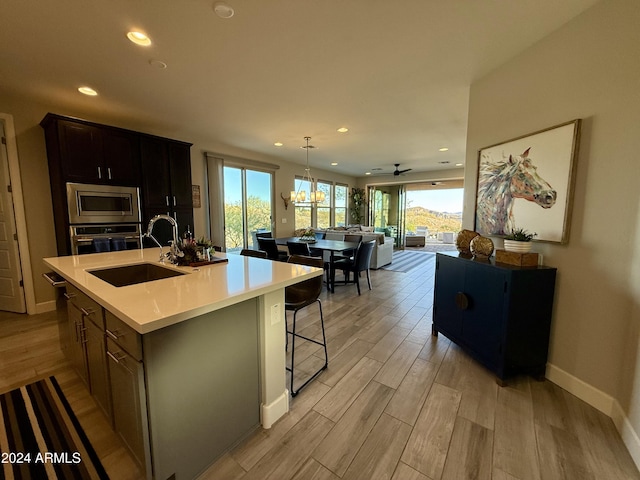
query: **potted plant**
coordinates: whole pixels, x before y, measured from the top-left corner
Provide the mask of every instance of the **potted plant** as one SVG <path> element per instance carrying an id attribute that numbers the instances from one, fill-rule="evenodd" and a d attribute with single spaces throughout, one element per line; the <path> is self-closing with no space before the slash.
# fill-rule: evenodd
<path id="1" fill-rule="evenodd" d="M 512 252 L 525 253 L 531 251 L 531 241 L 538 233 L 531 233 L 524 229 L 520 228 L 515 228 L 504 238 L 504 250 Z"/>
<path id="2" fill-rule="evenodd" d="M 351 216 L 355 224 L 361 224 L 363 220 L 363 207 L 365 203 L 365 190 L 361 188 L 357 188 L 353 187 L 350 194 L 352 205 Z"/>

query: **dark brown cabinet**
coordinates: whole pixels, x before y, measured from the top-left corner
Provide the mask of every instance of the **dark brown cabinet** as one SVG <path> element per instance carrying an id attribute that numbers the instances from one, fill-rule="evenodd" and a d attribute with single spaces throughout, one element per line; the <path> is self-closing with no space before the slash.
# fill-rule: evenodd
<path id="1" fill-rule="evenodd" d="M 191 187 L 190 148 L 191 144 L 152 137 L 141 138 L 141 164 L 144 172 L 142 190 L 143 194 L 144 226 L 156 214 L 166 214 L 172 216 L 177 222 L 180 235 L 189 226 L 193 232 L 193 209 Z M 165 246 L 172 237 L 168 223 L 163 222 L 154 225 L 154 236 Z"/>
<path id="2" fill-rule="evenodd" d="M 94 184 L 106 184 L 140 186 L 139 140 L 138 136 L 129 131 L 75 119 L 71 119 L 48 113 L 40 124 L 45 130 L 50 170 L 58 170 L 62 182 L 70 182 Z"/>
<path id="3" fill-rule="evenodd" d="M 433 316 L 433 334 L 442 333 L 495 373 L 500 381 L 517 373 L 530 373 L 539 377 L 544 375 L 546 366 L 555 282 L 556 269 L 548 267 L 518 267 L 487 261 L 479 261 L 461 256 L 457 253 L 437 253 L 436 258 L 436 267 Z"/>
<path id="4" fill-rule="evenodd" d="M 140 187 L 142 231 L 146 231 L 149 220 L 156 214 L 166 214 L 176 218 L 181 235 L 189 225 L 192 232 L 194 218 L 192 205 L 190 148 L 192 144 L 64 116 L 48 113 L 40 123 L 45 132 L 58 255 L 72 254 L 66 183 L 74 183 Z M 168 223 L 160 222 L 154 231 L 154 236 L 166 246 L 173 235 Z M 144 246 L 156 246 L 149 239 L 145 239 Z"/>

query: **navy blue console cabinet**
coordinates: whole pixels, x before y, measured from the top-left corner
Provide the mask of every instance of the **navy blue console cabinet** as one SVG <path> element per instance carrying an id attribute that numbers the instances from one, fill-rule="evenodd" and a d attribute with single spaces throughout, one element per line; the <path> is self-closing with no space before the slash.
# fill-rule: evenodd
<path id="1" fill-rule="evenodd" d="M 436 254 L 436 267 L 432 335 L 442 333 L 495 373 L 500 384 L 508 377 L 518 373 L 528 373 L 540 379 L 545 376 L 556 274 L 556 269 L 544 266 L 532 267 L 519 267 L 498 263 L 493 260 L 478 260 L 460 255 L 456 251 Z"/>

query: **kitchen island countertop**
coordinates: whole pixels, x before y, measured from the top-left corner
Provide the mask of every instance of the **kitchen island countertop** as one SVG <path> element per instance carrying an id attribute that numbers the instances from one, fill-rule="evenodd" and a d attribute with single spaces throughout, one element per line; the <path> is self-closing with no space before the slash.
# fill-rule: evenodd
<path id="1" fill-rule="evenodd" d="M 164 267 L 178 270 L 187 274 L 121 287 L 115 287 L 90 273 L 92 270 L 143 263 L 162 265 L 158 260 L 160 251 L 156 248 L 69 256 L 45 258 L 44 263 L 138 332 L 144 334 L 265 294 L 322 274 L 322 269 L 231 254 L 216 253 L 216 258 L 227 258 L 228 262 L 196 267 L 179 267 L 165 262 Z"/>

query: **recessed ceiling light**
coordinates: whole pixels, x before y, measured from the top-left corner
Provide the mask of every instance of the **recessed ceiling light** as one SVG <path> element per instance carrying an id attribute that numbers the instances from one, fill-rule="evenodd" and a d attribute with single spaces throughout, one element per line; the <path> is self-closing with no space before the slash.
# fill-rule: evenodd
<path id="1" fill-rule="evenodd" d="M 166 63 L 159 60 L 152 59 L 148 61 L 150 65 L 159 69 L 165 69 L 167 68 L 167 64 Z"/>
<path id="2" fill-rule="evenodd" d="M 278 147 L 282 147 L 283 145 L 283 143 L 281 142 L 276 142 L 275 141 L 274 146 Z"/>
<path id="3" fill-rule="evenodd" d="M 339 164 L 336 162 L 331 162 L 331 166 L 336 166 Z"/>
<path id="4" fill-rule="evenodd" d="M 365 175 L 371 175 L 371 172 L 366 172 Z"/>
<path id="5" fill-rule="evenodd" d="M 337 131 L 341 133 L 345 133 L 349 131 L 349 129 L 345 127 L 340 127 L 342 128 L 338 128 Z"/>
<path id="6" fill-rule="evenodd" d="M 95 90 L 91 88 L 86 86 L 83 86 L 78 88 L 78 91 L 83 94 L 89 96 L 96 96 L 99 94 Z"/>
<path id="7" fill-rule="evenodd" d="M 449 150 L 447 147 L 443 147 L 438 150 L 441 152 L 445 152 Z"/>
<path id="8" fill-rule="evenodd" d="M 462 167 L 463 165 L 463 163 L 456 163 L 455 166 L 458 167 Z"/>
<path id="9" fill-rule="evenodd" d="M 127 33 L 127 38 L 132 42 L 138 45 L 143 46 L 148 46 L 152 44 L 151 39 L 147 35 L 142 32 L 138 31 L 131 31 Z"/>
<path id="10" fill-rule="evenodd" d="M 232 17 L 235 13 L 233 8 L 224 2 L 217 2 L 213 5 L 213 9 L 217 16 L 221 18 L 227 19 Z"/>

